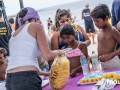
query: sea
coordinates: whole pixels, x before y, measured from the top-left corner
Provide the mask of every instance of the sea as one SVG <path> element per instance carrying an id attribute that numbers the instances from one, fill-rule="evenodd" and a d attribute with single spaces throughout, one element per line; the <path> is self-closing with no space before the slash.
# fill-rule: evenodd
<path id="1" fill-rule="evenodd" d="M 65 4 L 55 6 L 51 7 L 45 8 L 38 10 L 41 21 L 43 22 L 45 31 L 49 30 L 47 28 L 47 21 L 49 17 L 52 19 L 52 20 L 54 24 L 56 10 L 59 9 L 70 9 L 70 10 L 72 17 L 76 16 L 76 20 L 75 23 L 83 27 L 84 29 L 84 21 L 85 20 L 81 19 L 81 15 L 82 11 L 85 7 L 86 4 L 89 4 L 89 7 L 91 10 L 96 6 L 100 4 L 107 4 L 111 12 L 111 9 L 113 0 L 78 0 L 78 1 Z"/>

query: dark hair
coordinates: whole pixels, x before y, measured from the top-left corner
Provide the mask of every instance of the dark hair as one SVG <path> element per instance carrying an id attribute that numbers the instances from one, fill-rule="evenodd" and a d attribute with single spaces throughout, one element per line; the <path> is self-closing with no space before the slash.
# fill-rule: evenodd
<path id="1" fill-rule="evenodd" d="M 57 16 L 58 12 L 62 9 L 57 9 L 55 15 L 55 26 L 57 30 L 58 30 L 60 26 L 59 23 L 58 18 L 57 20 Z"/>
<path id="2" fill-rule="evenodd" d="M 57 15 L 58 20 L 62 19 L 60 18 L 66 15 L 68 18 L 71 18 L 71 15 L 69 11 L 64 9 L 62 10 L 60 10 Z"/>
<path id="3" fill-rule="evenodd" d="M 18 20 L 19 18 L 23 18 L 27 13 L 28 12 L 27 8 L 24 8 L 20 10 L 20 13 L 19 11 L 16 17 L 15 24 L 15 29 L 16 31 L 19 27 Z M 23 23 L 24 25 L 24 22 Z"/>
<path id="4" fill-rule="evenodd" d="M 14 24 L 14 19 L 12 18 L 10 18 L 9 21 L 10 24 Z"/>
<path id="5" fill-rule="evenodd" d="M 69 11 L 64 9 L 60 10 L 59 8 L 56 13 L 55 23 L 56 27 L 56 28 L 60 28 L 59 19 L 60 21 L 61 17 L 65 16 L 65 15 L 69 18 L 71 18 L 71 15 Z"/>
<path id="6" fill-rule="evenodd" d="M 110 12 L 108 6 L 105 4 L 101 4 L 97 6 L 96 6 L 91 13 L 91 16 L 94 18 L 102 18 L 104 21 L 107 15 L 108 16 L 110 17 Z"/>
<path id="7" fill-rule="evenodd" d="M 74 29 L 72 25 L 68 24 L 63 25 L 60 29 L 60 37 L 62 37 L 64 35 L 75 35 Z"/>
<path id="8" fill-rule="evenodd" d="M 0 18 L 2 18 L 2 11 L 0 9 Z"/>
<path id="9" fill-rule="evenodd" d="M 16 19 L 15 30 L 17 30 L 19 28 L 18 21 L 19 18 L 22 18 L 27 14 L 28 10 L 27 8 L 23 8 L 23 10 L 22 8 L 18 14 L 17 13 Z M 29 21 L 30 23 L 32 19 L 32 18 L 27 20 Z M 24 24 L 26 22 L 24 21 L 22 24 Z"/>
<path id="10" fill-rule="evenodd" d="M 1 54 L 5 55 L 3 56 L 6 57 L 7 53 L 6 49 L 4 48 L 0 48 L 0 54 Z"/>

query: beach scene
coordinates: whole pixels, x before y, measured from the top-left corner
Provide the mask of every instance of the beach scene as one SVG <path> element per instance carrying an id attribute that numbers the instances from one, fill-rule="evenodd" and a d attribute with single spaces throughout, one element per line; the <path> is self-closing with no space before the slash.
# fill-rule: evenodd
<path id="1" fill-rule="evenodd" d="M 11 13 L 9 10 L 7 5 L 8 5 L 7 1 L 1 0 L 1 2 L 4 2 L 6 12 L 1 6 L 2 13 L 3 21 L 8 22 L 8 25 L 12 31 L 10 36 L 8 42 L 7 46 L 9 46 L 8 51 L 11 53 L 6 57 L 4 64 L 6 64 L 5 75 L 5 79 L 0 81 L 0 90 L 16 90 L 16 87 L 21 88 L 20 90 L 26 90 L 29 88 L 31 90 L 35 86 L 34 90 L 38 90 L 37 88 L 39 87 L 39 90 L 119 90 L 120 88 L 120 59 L 118 58 L 119 52 L 119 46 L 117 50 L 116 49 L 120 41 L 118 38 L 120 35 L 119 30 L 120 22 L 119 20 L 115 26 L 115 28 L 113 32 L 112 24 L 107 21 L 109 19 L 112 23 L 112 5 L 114 0 L 70 0 L 70 2 L 66 0 L 67 3 L 62 3 L 62 0 L 60 4 L 52 5 L 52 0 L 47 2 L 46 0 L 47 6 L 43 7 L 34 7 L 34 5 L 25 3 L 25 0 L 20 0 L 16 2 L 20 5 L 14 10 L 18 12 Z M 83 9 L 87 8 L 87 4 L 90 10 L 89 15 L 92 19 L 95 31 L 91 30 L 91 26 L 89 27 L 90 33 L 87 32 L 86 27 L 85 18 L 83 14 Z M 36 22 L 40 24 L 43 28 L 40 27 L 38 28 L 45 32 L 45 36 L 41 32 L 37 31 L 38 27 L 33 25 L 29 26 L 31 22 Z M 103 7 L 96 9 L 96 5 L 97 6 L 101 4 L 107 5 L 110 12 L 107 11 L 107 7 L 103 5 Z M 20 14 L 20 10 L 16 10 L 21 6 L 21 11 L 26 7 L 31 7 L 24 11 Z M 83 28 L 84 31 L 80 30 L 75 30 L 76 28 L 73 24 Z M 61 49 L 59 43 L 66 43 Z M 68 12 L 60 14 L 64 8 Z M 73 39 L 77 33 L 79 32 L 77 39 Z M 41 48 L 42 42 L 47 48 Z M 82 34 L 83 41 L 78 42 L 81 37 Z M 58 19 L 59 27 L 55 26 Z M 47 40 L 44 41 L 42 37 L 47 37 Z M 15 21 L 13 26 L 11 23 L 13 19 Z M 48 45 L 46 45 L 46 41 L 50 48 L 50 52 L 48 49 Z M 102 20 L 104 25 L 99 25 Z M 75 32 L 71 32 L 73 27 L 74 27 Z M 71 15 L 71 20 L 67 22 L 70 18 L 69 15 Z M 57 9 L 62 9 L 56 13 Z M 34 0 L 35 2 L 39 2 L 39 0 Z M 100 9 L 105 9 L 100 12 L 99 14 Z M 29 85 L 32 88 L 28 87 L 24 87 Z M 29 30 L 26 35 L 26 30 Z M 51 32 L 52 29 L 56 31 Z M 17 16 L 17 22 L 15 22 Z M 33 30 L 34 27 L 37 30 Z M 110 29 L 110 32 L 106 31 Z M 24 78 L 21 81 L 20 78 Z M 13 83 L 9 79 L 13 80 Z M 16 82 L 15 88 L 14 86 L 15 82 Z M 93 33 L 94 35 L 94 41 L 93 38 Z M 38 70 L 37 73 L 36 75 L 36 70 Z M 120 3 L 118 5 L 120 8 Z M 6 13 L 6 18 L 4 15 Z M 72 23 L 72 18 L 74 20 Z M 18 33 L 18 38 L 16 37 Z M 112 43 L 110 46 L 110 41 Z M 19 48 L 16 46 L 18 44 Z M 19 80 L 16 78 L 18 76 Z M 85 35 L 82 33 L 85 32 Z M 5 87 L 6 82 L 7 86 Z M 67 18 L 65 22 L 65 18 Z M 19 60 L 23 59 L 23 61 Z M 25 89 L 23 87 L 28 88 Z M 120 12 L 115 11 L 118 13 Z M 120 0 L 117 1 L 120 2 Z M 26 13 L 26 15 L 23 14 Z M 115 31 L 115 36 L 114 34 Z M 2 67 L 1 63 L 0 64 Z M 38 68 L 39 66 L 39 71 Z M 40 69 L 40 74 L 39 72 Z M 117 8 L 118 11 L 118 7 Z"/>

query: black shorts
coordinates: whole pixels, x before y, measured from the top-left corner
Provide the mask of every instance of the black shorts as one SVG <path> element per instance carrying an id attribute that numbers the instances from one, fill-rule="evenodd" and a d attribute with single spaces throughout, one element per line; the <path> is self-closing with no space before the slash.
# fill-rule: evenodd
<path id="1" fill-rule="evenodd" d="M 86 33 L 91 33 L 89 32 L 93 33 L 95 32 L 95 30 L 94 25 L 92 20 L 88 21 L 85 21 L 85 25 Z"/>
<path id="2" fill-rule="evenodd" d="M 36 71 L 20 71 L 22 72 L 11 73 L 7 73 L 6 86 L 6 90 L 42 90 L 42 85 L 41 87 L 42 81 L 42 80 L 38 75 Z"/>

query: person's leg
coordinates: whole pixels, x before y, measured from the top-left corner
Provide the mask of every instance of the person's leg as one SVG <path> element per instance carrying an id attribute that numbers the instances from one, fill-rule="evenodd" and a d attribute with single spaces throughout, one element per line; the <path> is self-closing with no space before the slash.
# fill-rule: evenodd
<path id="1" fill-rule="evenodd" d="M 89 24 L 90 24 L 91 33 L 92 41 L 93 39 L 93 44 L 96 44 L 95 39 L 95 30 L 94 25 L 92 20 Z"/>
<path id="2" fill-rule="evenodd" d="M 86 20 L 85 23 L 85 29 L 88 36 L 90 37 L 89 26 L 89 24 Z"/>

